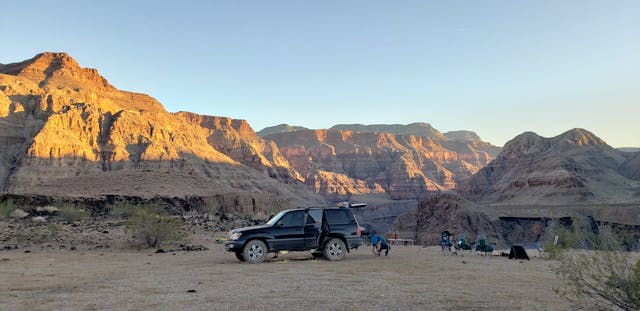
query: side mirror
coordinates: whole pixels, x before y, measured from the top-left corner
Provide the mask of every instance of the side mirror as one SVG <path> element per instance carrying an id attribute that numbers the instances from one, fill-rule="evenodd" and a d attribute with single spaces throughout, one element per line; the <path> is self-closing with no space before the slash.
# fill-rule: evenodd
<path id="1" fill-rule="evenodd" d="M 276 223 L 275 227 L 282 227 L 285 225 L 283 223 L 279 221 L 279 222 Z"/>

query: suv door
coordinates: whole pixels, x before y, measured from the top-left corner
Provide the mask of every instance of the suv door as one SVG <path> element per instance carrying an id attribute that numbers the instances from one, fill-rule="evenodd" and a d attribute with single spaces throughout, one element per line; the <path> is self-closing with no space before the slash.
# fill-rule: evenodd
<path id="1" fill-rule="evenodd" d="M 274 237 L 273 250 L 305 250 L 304 227 L 305 214 L 303 210 L 295 210 L 287 213 L 280 218 L 274 226 L 273 235 Z"/>
<path id="2" fill-rule="evenodd" d="M 339 235 L 344 237 L 347 243 L 346 247 L 350 248 L 361 245 L 362 240 L 357 231 L 358 225 L 352 212 L 346 208 L 337 208 L 333 209 L 326 209 L 324 215 L 325 218 L 321 235 L 323 235 L 322 238 L 330 233 L 333 235 Z"/>
<path id="3" fill-rule="evenodd" d="M 309 209 L 306 211 L 305 226 L 304 232 L 305 242 L 305 249 L 309 250 L 317 248 L 319 245 L 319 240 L 322 223 L 323 209 Z"/>

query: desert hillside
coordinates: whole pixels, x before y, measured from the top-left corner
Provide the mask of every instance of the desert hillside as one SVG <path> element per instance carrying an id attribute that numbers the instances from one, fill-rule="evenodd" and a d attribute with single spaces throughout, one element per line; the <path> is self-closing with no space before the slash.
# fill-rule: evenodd
<path id="1" fill-rule="evenodd" d="M 168 113 L 158 101 L 149 96 L 118 90 L 94 69 L 83 68 L 66 53 L 42 53 L 26 61 L 0 66 L 0 167 L 0 184 L 5 193 L 29 195 L 34 194 L 79 197 L 92 197 L 104 195 L 134 195 L 143 197 L 202 196 L 229 195 L 243 201 L 253 202 L 254 209 L 267 202 L 290 201 L 299 204 L 322 201 L 318 197 L 296 184 L 298 177 L 273 143 L 268 143 L 259 138 L 246 121 L 221 117 L 203 116 L 185 112 Z"/>
<path id="2" fill-rule="evenodd" d="M 507 143 L 496 158 L 466 181 L 458 186 L 457 190 L 460 195 L 475 202 L 486 203 L 553 205 L 579 203 L 589 204 L 598 203 L 640 203 L 640 181 L 637 175 L 638 170 L 638 158 L 629 156 L 624 152 L 614 149 L 592 133 L 582 129 L 573 129 L 555 137 L 545 138 L 531 132 L 523 133 Z"/>
<path id="3" fill-rule="evenodd" d="M 496 222 L 492 221 L 488 216 L 481 212 L 477 205 L 452 194 L 442 194 L 438 195 L 433 195 L 420 202 L 417 207 L 410 210 L 406 213 L 396 218 L 392 228 L 393 231 L 398 232 L 402 235 L 413 239 L 418 243 L 430 245 L 439 245 L 441 232 L 446 231 L 453 233 L 457 236 L 463 235 L 471 242 L 475 241 L 478 234 L 482 234 L 492 242 L 501 241 L 503 237 Z"/>

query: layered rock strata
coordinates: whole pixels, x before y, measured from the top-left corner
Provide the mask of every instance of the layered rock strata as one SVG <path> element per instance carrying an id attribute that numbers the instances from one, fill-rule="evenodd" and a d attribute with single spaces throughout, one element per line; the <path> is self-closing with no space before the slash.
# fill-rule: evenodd
<path id="1" fill-rule="evenodd" d="M 250 198 L 286 197 L 300 204 L 321 201 L 302 187 L 293 185 L 299 178 L 273 143 L 264 141 L 256 135 L 246 121 L 221 117 L 203 116 L 185 112 L 169 113 L 151 96 L 117 90 L 94 69 L 82 68 L 66 53 L 42 53 L 32 59 L 19 63 L 0 65 L 0 165 L 0 183 L 6 193 L 78 196 L 121 195 L 152 196 L 208 196 L 226 193 L 233 195 L 243 194 Z"/>
<path id="2" fill-rule="evenodd" d="M 531 132 L 521 134 L 506 144 L 501 152 L 496 158 L 466 181 L 458 186 L 457 190 L 459 194 L 470 200 L 483 203 L 522 204 L 541 204 L 546 205 L 580 203 L 640 203 L 640 183 L 635 179 L 634 159 L 627 159 L 622 152 L 611 147 L 598 137 L 583 129 L 573 129 L 555 137 L 545 138 Z"/>

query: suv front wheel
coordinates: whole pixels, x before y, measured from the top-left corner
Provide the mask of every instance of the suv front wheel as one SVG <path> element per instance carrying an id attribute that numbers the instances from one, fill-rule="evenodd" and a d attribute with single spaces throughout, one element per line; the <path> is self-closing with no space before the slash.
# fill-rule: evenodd
<path id="1" fill-rule="evenodd" d="M 245 260 L 243 252 L 237 251 L 239 252 L 235 252 L 235 255 L 237 259 L 244 262 Z"/>
<path id="2" fill-rule="evenodd" d="M 326 259 L 331 261 L 335 261 L 340 260 L 345 256 L 346 250 L 346 246 L 344 242 L 340 239 L 336 238 L 331 238 L 325 245 L 323 249 L 323 254 Z"/>
<path id="3" fill-rule="evenodd" d="M 263 262 L 266 258 L 267 254 L 267 247 L 265 243 L 260 240 L 250 240 L 245 246 L 243 252 L 243 256 L 246 261 L 250 263 L 259 263 Z"/>

